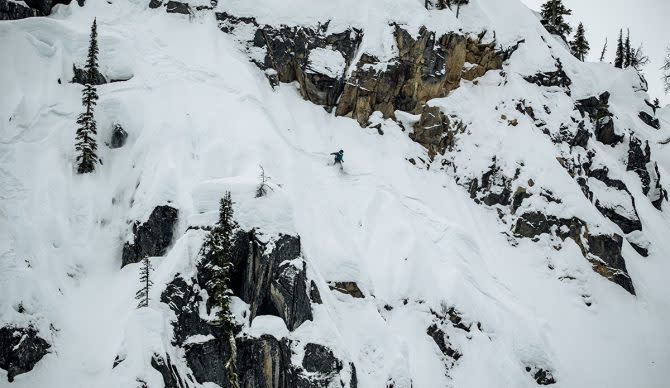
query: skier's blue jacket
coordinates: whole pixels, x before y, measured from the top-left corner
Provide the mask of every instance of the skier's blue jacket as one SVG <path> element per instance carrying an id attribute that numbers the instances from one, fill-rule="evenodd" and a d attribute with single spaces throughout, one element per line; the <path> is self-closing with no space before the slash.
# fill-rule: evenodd
<path id="1" fill-rule="evenodd" d="M 335 163 L 337 164 L 341 164 L 343 161 L 343 150 L 340 150 L 340 151 L 332 153 L 330 154 L 335 156 Z"/>

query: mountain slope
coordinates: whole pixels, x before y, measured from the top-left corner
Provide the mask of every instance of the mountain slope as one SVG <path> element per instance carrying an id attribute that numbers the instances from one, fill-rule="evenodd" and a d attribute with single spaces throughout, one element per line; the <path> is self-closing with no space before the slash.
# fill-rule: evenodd
<path id="1" fill-rule="evenodd" d="M 245 386 L 276 386 L 445 387 L 529 387 L 552 382 L 555 387 L 662 387 L 670 364 L 667 287 L 669 223 L 662 185 L 670 179 L 666 146 L 670 115 L 646 107 L 643 81 L 634 73 L 599 63 L 581 63 L 570 56 L 560 39 L 547 33 L 532 12 L 515 0 L 478 0 L 463 7 L 458 20 L 450 10 L 425 9 L 422 1 L 223 2 L 208 10 L 166 3 L 153 10 L 146 2 L 88 2 L 84 7 L 57 5 L 49 17 L 1 22 L 0 37 L 3 94 L 0 98 L 0 224 L 2 239 L 0 322 L 11 338 L 44 338 L 50 349 L 31 369 L 10 377 L 0 364 L 1 386 L 51 386 L 211 386 L 220 379 L 216 366 L 225 352 L 217 331 L 208 327 L 207 294 L 199 250 L 207 227 L 216 221 L 219 198 L 230 189 L 241 232 L 240 245 L 253 247 L 239 256 L 234 310 L 243 330 L 237 335 L 238 368 Z M 127 80 L 100 85 L 97 111 L 101 165 L 93 175 L 74 174 L 73 139 L 81 86 L 70 82 L 73 63 L 82 66 L 92 17 L 98 19 L 102 73 L 108 78 Z M 138 224 L 151 224 L 156 206 L 169 206 L 179 211 L 175 224 L 159 225 L 170 232 L 169 247 L 155 257 L 150 308 L 136 310 L 138 264 L 120 265 L 125 243 L 140 241 Z M 425 71 L 398 87 L 377 114 L 359 90 L 370 68 L 375 81 L 397 68 Z M 472 77 L 464 74 L 477 66 L 458 63 L 455 83 L 446 88 L 456 48 L 482 44 L 501 60 Z M 276 312 L 279 285 L 287 278 L 295 301 L 313 287 L 306 304 Z M 409 42 L 434 35 L 434 57 L 421 50 L 401 50 L 398 27 L 407 33 Z M 270 269 L 271 282 L 250 282 L 241 269 L 252 268 L 250 257 Z M 265 198 L 254 198 L 260 164 L 272 178 L 272 192 Z M 355 44 L 348 58 L 325 38 L 345 31 Z M 109 149 L 114 123 L 120 123 L 129 135 L 123 148 Z M 302 60 L 292 37 L 315 32 Z M 266 60 L 274 35 L 287 61 Z M 331 166 L 331 151 L 345 150 L 344 171 Z M 659 118 L 660 130 L 643 123 L 640 112 Z M 339 108 L 347 95 L 363 110 Z M 447 57 L 429 72 L 425 59 Z M 20 347 L 0 346 L 3 357 Z M 252 42 L 260 29 L 266 35 L 262 43 Z M 328 99 L 320 92 L 341 87 Z M 312 319 L 296 321 L 301 312 Z"/>

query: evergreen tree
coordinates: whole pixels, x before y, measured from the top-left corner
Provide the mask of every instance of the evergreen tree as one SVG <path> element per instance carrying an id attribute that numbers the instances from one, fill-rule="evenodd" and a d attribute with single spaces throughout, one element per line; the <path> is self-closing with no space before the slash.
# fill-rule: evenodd
<path id="1" fill-rule="evenodd" d="M 542 23 L 549 28 L 550 32 L 555 32 L 562 36 L 564 39 L 571 34 L 572 30 L 571 26 L 565 21 L 565 16 L 568 16 L 572 14 L 572 10 L 568 9 L 563 3 L 562 0 L 548 0 L 541 6 L 541 13 Z M 552 28 L 555 31 L 551 31 Z"/>
<path id="2" fill-rule="evenodd" d="M 85 66 L 86 76 L 86 82 L 82 94 L 82 104 L 85 108 L 85 111 L 79 115 L 76 122 L 79 126 L 76 132 L 75 145 L 75 149 L 77 153 L 76 160 L 78 165 L 77 169 L 78 173 L 89 173 L 94 171 L 95 167 L 99 160 L 96 154 L 97 148 L 97 143 L 94 136 L 97 134 L 96 122 L 94 116 L 94 108 L 97 102 L 98 98 L 95 82 L 95 76 L 98 66 L 97 57 L 98 51 L 96 19 L 94 19 L 91 30 L 87 61 Z"/>
<path id="3" fill-rule="evenodd" d="M 272 189 L 271 185 L 270 187 L 267 182 L 271 179 L 270 177 L 266 175 L 264 169 L 262 165 L 259 165 L 260 169 L 259 179 L 260 181 L 258 188 L 257 186 L 256 194 L 256 198 L 259 198 L 264 196 L 268 194 L 268 189 L 272 190 Z"/>
<path id="4" fill-rule="evenodd" d="M 664 89 L 666 93 L 670 92 L 670 47 L 668 47 L 666 56 L 664 60 L 664 64 L 662 68 L 663 72 L 663 76 L 662 77 L 664 85 Z"/>
<path id="5" fill-rule="evenodd" d="M 617 48 L 614 66 L 618 68 L 623 68 L 625 54 L 624 51 L 623 36 L 623 32 L 621 28 L 617 44 Z"/>
<path id="6" fill-rule="evenodd" d="M 153 284 L 150 274 L 153 268 L 147 255 L 142 260 L 141 264 L 140 273 L 139 280 L 140 278 L 140 289 L 136 293 L 136 298 L 139 302 L 136 308 L 148 307 L 149 303 L 149 293 L 150 289 Z"/>
<path id="7" fill-rule="evenodd" d="M 630 37 L 630 30 L 628 29 L 626 38 L 624 44 L 623 68 L 627 68 L 631 66 L 631 61 L 633 53 L 632 51 Z"/>
<path id="8" fill-rule="evenodd" d="M 599 61 L 601 62 L 605 61 L 604 60 L 608 45 L 608 42 L 607 37 L 605 43 L 601 52 L 601 55 Z"/>
<path id="9" fill-rule="evenodd" d="M 576 31 L 574 39 L 570 44 L 571 50 L 573 55 L 581 61 L 584 61 L 586 56 L 590 50 L 590 46 L 585 36 L 585 30 L 583 25 L 584 24 L 580 22 Z"/>
<path id="10" fill-rule="evenodd" d="M 211 260 L 212 279 L 209 284 L 213 304 L 218 307 L 216 324 L 223 328 L 223 334 L 227 337 L 231 351 L 230 357 L 225 361 L 224 368 L 229 386 L 233 388 L 239 388 L 235 362 L 236 358 L 236 347 L 233 331 L 235 327 L 235 322 L 230 310 L 230 297 L 232 293 L 230 286 L 230 275 L 233 269 L 232 260 L 233 237 L 237 224 L 234 220 L 233 204 L 230 192 L 226 192 L 224 196 L 220 201 L 219 218 L 204 244 L 203 248 L 205 256 Z"/>
<path id="11" fill-rule="evenodd" d="M 210 260 L 212 271 L 211 289 L 212 293 L 211 297 L 214 303 L 218 308 L 217 317 L 217 323 L 225 329 L 230 331 L 234 326 L 234 322 L 230 310 L 230 297 L 232 293 L 230 289 L 230 274 L 232 270 L 232 265 L 231 260 L 233 244 L 233 235 L 237 225 L 233 218 L 233 204 L 230 192 L 226 192 L 220 202 L 219 215 L 219 219 L 209 235 L 203 247 L 205 256 Z"/>

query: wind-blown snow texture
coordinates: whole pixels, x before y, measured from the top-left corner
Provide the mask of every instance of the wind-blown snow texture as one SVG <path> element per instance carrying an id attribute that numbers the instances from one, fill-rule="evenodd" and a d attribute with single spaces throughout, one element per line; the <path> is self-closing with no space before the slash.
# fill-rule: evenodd
<path id="1" fill-rule="evenodd" d="M 579 63 L 558 39 L 548 34 L 531 11 L 516 0 L 471 0 L 457 20 L 451 10 L 425 10 L 422 0 L 289 0 L 231 0 L 187 16 L 149 8 L 146 0 L 87 1 L 85 7 L 57 5 L 51 16 L 0 23 L 0 326 L 33 327 L 52 347 L 34 368 L 8 384 L 5 370 L 0 369 L 0 387 L 132 387 L 139 378 L 153 388 L 163 386 L 161 375 L 150 366 L 152 353 L 165 354 L 171 347 L 173 313 L 159 296 L 176 274 L 193 275 L 203 234 L 187 228 L 215 223 L 219 199 L 226 190 L 232 191 L 237 219 L 244 230 L 256 227 L 266 235 L 299 234 L 308 274 L 320 291 L 323 304 L 313 304 L 314 318 L 290 333 L 279 317 L 259 316 L 243 330 L 254 337 L 266 334 L 329 346 L 338 358 L 355 362 L 359 387 L 438 387 L 533 387 L 536 368 L 550 371 L 559 387 L 667 387 L 670 362 L 670 286 L 670 228 L 666 201 L 659 212 L 642 190 L 639 175 L 626 169 L 629 134 L 648 142 L 663 185 L 670 181 L 670 145 L 660 144 L 670 136 L 670 107 L 658 112 L 660 131 L 639 121 L 638 112 L 647 110 L 637 74 L 600 63 Z M 359 27 L 365 33 L 359 51 L 390 59 L 395 49 L 389 25 L 392 21 L 417 34 L 420 25 L 438 33 L 495 31 L 497 43 L 505 48 L 526 39 L 503 67 L 428 103 L 468 124 L 455 150 L 435 159 L 430 168 L 406 160 L 429 160 L 426 150 L 391 120 L 382 121 L 383 137 L 376 128 L 361 128 L 355 120 L 336 116 L 301 98 L 294 83 L 272 88 L 235 36 L 220 32 L 213 11 L 255 17 L 259 24 L 312 26 L 330 20 L 329 32 Z M 539 195 L 524 202 L 517 213 L 535 210 L 565 218 L 579 217 L 594 231 L 625 236 L 622 253 L 636 296 L 595 272 L 576 244 L 542 235 L 535 240 L 511 237 L 510 215 L 474 202 L 461 179 L 480 177 L 488 170 L 494 155 L 503 175 L 551 192 L 552 202 Z M 576 100 L 598 95 L 610 91 L 609 110 L 624 141 L 612 147 L 589 138 L 589 145 L 598 151 L 592 167 L 607 166 L 610 176 L 624 182 L 632 197 L 599 182 L 590 185 L 595 198 L 631 218 L 637 210 L 643 229 L 627 235 L 600 213 L 557 159 L 567 150 L 551 140 L 563 122 L 574 126 Z M 83 65 L 91 21 L 98 19 L 101 71 L 109 78 L 131 79 L 100 86 L 97 112 L 101 165 L 93 175 L 75 174 L 73 144 L 82 86 L 70 83 L 73 63 Z M 155 257 L 150 308 L 135 310 L 138 263 L 119 269 L 123 244 L 132 237 L 132 221 L 146 221 L 154 207 L 166 203 L 180 210 L 173 244 L 164 257 Z M 337 78 L 350 72 L 338 51 L 314 50 L 310 70 Z M 559 87 L 538 87 L 522 77 L 556 69 L 556 57 L 572 81 L 569 96 Z M 433 323 L 449 333 L 449 345 L 463 357 L 446 357 L 429 333 Z M 272 178 L 272 190 L 265 198 L 254 198 L 259 163 Z M 329 290 L 328 282 L 356 281 L 364 299 Z M 126 145 L 115 150 L 105 146 L 116 122 L 129 133 Z M 523 98 L 552 132 L 546 135 L 533 120 L 515 108 Z M 331 166 L 330 152 L 345 149 L 344 173 Z M 451 307 L 461 315 L 468 331 L 435 316 L 447 317 Z M 648 248 L 649 257 L 641 257 L 627 241 Z M 171 354 L 172 362 L 184 371 L 183 354 Z M 237 298 L 234 305 L 239 318 L 247 306 Z M 397 118 L 412 123 L 419 117 L 398 113 Z M 117 354 L 126 359 L 112 370 Z"/>

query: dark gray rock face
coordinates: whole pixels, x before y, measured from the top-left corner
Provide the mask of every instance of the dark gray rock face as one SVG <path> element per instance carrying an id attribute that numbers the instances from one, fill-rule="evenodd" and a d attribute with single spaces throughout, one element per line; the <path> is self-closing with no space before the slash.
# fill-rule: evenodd
<path id="1" fill-rule="evenodd" d="M 125 145 L 128 135 L 128 133 L 124 130 L 122 126 L 116 123 L 112 131 L 112 135 L 110 143 L 110 148 L 114 149 L 123 147 Z"/>
<path id="2" fill-rule="evenodd" d="M 337 373 L 342 370 L 343 366 L 341 361 L 335 357 L 332 351 L 328 348 L 322 345 L 312 343 L 308 343 L 305 347 L 305 352 L 302 364 L 303 367 L 307 372 L 318 373 L 326 375 Z"/>
<path id="3" fill-rule="evenodd" d="M 165 254 L 169 245 L 171 244 L 174 230 L 178 217 L 178 210 L 168 205 L 163 205 L 155 207 L 146 223 L 139 225 L 136 222 L 133 226 L 134 238 L 133 243 L 125 243 L 122 256 L 122 267 L 129 264 L 138 262 L 146 256 L 161 256 Z"/>
<path id="4" fill-rule="evenodd" d="M 154 354 L 151 360 L 151 366 L 158 371 L 161 375 L 163 379 L 164 384 L 164 388 L 188 388 L 188 384 L 185 383 L 182 379 L 174 365 L 171 362 L 169 355 L 165 355 L 165 359 L 157 354 Z"/>
<path id="5" fill-rule="evenodd" d="M 238 339 L 237 346 L 238 380 L 241 388 L 292 388 L 296 387 L 296 380 L 295 371 L 291 363 L 291 352 L 288 340 L 279 340 L 269 335 L 264 335 L 259 338 L 243 337 Z"/>
<path id="6" fill-rule="evenodd" d="M 301 261 L 302 265 L 299 269 L 292 263 L 282 263 L 278 268 L 274 279 L 271 284 L 270 293 L 270 298 L 282 318 L 287 324 L 288 329 L 292 331 L 305 321 L 313 319 L 310 299 L 307 292 L 306 263 Z"/>
<path id="7" fill-rule="evenodd" d="M 304 262 L 301 258 L 301 247 L 299 237 L 286 235 L 282 235 L 275 241 L 273 250 L 267 254 L 264 243 L 259 241 L 252 230 L 247 236 L 239 236 L 242 240 L 241 244 L 235 243 L 239 248 L 233 260 L 238 269 L 238 278 L 243 280 L 234 291 L 241 299 L 250 304 L 250 321 L 260 314 L 269 314 L 281 317 L 285 322 L 290 331 L 300 326 L 304 321 L 312 319 L 312 310 L 307 288 L 307 281 Z"/>
<path id="8" fill-rule="evenodd" d="M 587 114 L 594 124 L 596 139 L 601 142 L 613 146 L 623 141 L 623 135 L 616 135 L 614 125 L 612 118 L 612 114 L 609 110 L 609 104 L 610 92 L 605 92 L 597 97 L 591 97 L 577 101 L 575 108 L 580 112 L 583 118 Z"/>
<path id="9" fill-rule="evenodd" d="M 63 1 L 41 0 L 25 0 L 26 4 L 30 7 L 38 11 L 43 15 L 48 15 L 51 13 L 51 9 L 54 4 L 59 3 L 69 4 L 71 2 L 68 0 Z"/>
<path id="10" fill-rule="evenodd" d="M 645 112 L 640 112 L 639 114 L 639 118 L 647 125 L 656 129 L 660 129 L 661 126 L 658 118 L 655 118 Z"/>
<path id="11" fill-rule="evenodd" d="M 562 63 L 560 59 L 556 59 L 556 71 L 542 72 L 532 75 L 524 77 L 525 80 L 530 83 L 545 87 L 558 87 L 563 89 L 567 95 L 571 94 L 570 88 L 572 81 L 563 69 Z"/>
<path id="12" fill-rule="evenodd" d="M 488 206 L 500 205 L 505 206 L 510 205 L 512 193 L 511 190 L 511 183 L 512 179 L 502 174 L 494 159 L 492 164 L 487 172 L 482 175 L 481 179 L 475 179 L 469 183 L 469 190 L 470 196 L 477 203 L 483 203 Z"/>
<path id="13" fill-rule="evenodd" d="M 187 363 L 198 383 L 212 382 L 223 388 L 230 387 L 225 368 L 223 367 L 230 356 L 232 351 L 231 347 L 226 339 L 220 338 L 215 338 L 206 342 L 189 344 L 185 346 L 186 357 Z"/>
<path id="14" fill-rule="evenodd" d="M 71 83 L 77 83 L 83 85 L 87 84 L 88 78 L 87 73 L 85 69 L 80 69 L 73 65 L 73 71 L 74 75 Z M 94 80 L 93 85 L 99 85 L 106 84 L 108 81 L 106 77 L 96 69 L 94 75 Z"/>
<path id="15" fill-rule="evenodd" d="M 462 354 L 458 350 L 454 349 L 448 341 L 449 337 L 443 330 L 439 328 L 437 324 L 433 324 L 427 328 L 427 334 L 434 340 L 443 355 L 454 361 L 456 361 L 462 357 Z"/>
<path id="16" fill-rule="evenodd" d="M 171 0 L 167 2 L 166 8 L 166 12 L 169 13 L 176 13 L 188 15 L 191 14 L 191 9 L 189 5 L 189 4 Z"/>
<path id="17" fill-rule="evenodd" d="M 513 233 L 518 237 L 524 237 L 533 239 L 542 234 L 554 234 L 563 241 L 569 238 L 573 240 L 581 250 L 583 255 L 592 265 L 594 271 L 611 281 L 619 285 L 631 294 L 635 295 L 633 283 L 627 271 L 625 261 L 621 253 L 623 238 L 618 235 L 591 235 L 585 222 L 578 218 L 574 217 L 567 219 L 545 214 L 535 211 L 525 213 L 519 217 L 513 229 Z"/>
<path id="18" fill-rule="evenodd" d="M 149 3 L 149 8 L 153 9 L 158 8 L 163 4 L 162 0 L 151 0 Z"/>
<path id="19" fill-rule="evenodd" d="M 343 90 L 345 82 L 344 70 L 349 66 L 362 39 L 362 32 L 357 29 L 348 29 L 342 32 L 327 35 L 328 23 L 313 28 L 280 26 L 276 27 L 265 25 L 257 30 L 253 42 L 254 46 L 267 49 L 263 63 L 256 63 L 263 69 L 275 69 L 278 82 L 299 82 L 301 95 L 306 99 L 324 107 L 330 111 L 336 104 Z M 249 18 L 237 18 L 224 13 L 219 13 L 216 18 L 221 21 L 221 28 L 225 31 L 234 28 L 230 25 L 242 22 L 258 26 L 254 20 Z M 320 64 L 324 56 L 341 61 L 340 66 L 335 69 L 326 69 Z"/>
<path id="20" fill-rule="evenodd" d="M 0 20 L 17 20 L 30 17 L 41 16 L 43 15 L 39 10 L 31 8 L 27 4 L 15 1 L 5 0 L 0 0 Z"/>
<path id="21" fill-rule="evenodd" d="M 192 283 L 188 283 L 184 278 L 178 275 L 167 286 L 161 297 L 161 302 L 165 303 L 174 311 L 177 318 L 173 325 L 173 344 L 182 345 L 190 336 L 197 335 L 201 335 L 206 336 L 215 334 L 216 329 L 201 318 L 199 312 L 199 306 L 203 299 Z"/>
<path id="22" fill-rule="evenodd" d="M 31 371 L 35 365 L 48 351 L 51 346 L 42 338 L 38 334 L 36 330 L 32 327 L 22 328 L 10 326 L 0 327 L 0 368 L 7 370 L 7 377 L 9 382 L 13 381 L 15 376 L 24 373 Z"/>
<path id="23" fill-rule="evenodd" d="M 610 178 L 608 170 L 605 168 L 591 170 L 586 166 L 589 177 L 599 180 L 609 187 L 616 190 L 623 191 L 629 199 L 632 205 L 633 215 L 623 215 L 614 207 L 604 206 L 596 199 L 594 203 L 597 209 L 605 216 L 620 227 L 623 232 L 627 234 L 637 230 L 642 230 L 642 225 L 636 208 L 634 199 L 624 183 L 622 181 Z M 593 201 L 593 193 L 591 193 L 585 180 L 578 180 L 585 194 L 589 200 Z"/>
<path id="24" fill-rule="evenodd" d="M 649 198 L 652 203 L 658 210 L 662 210 L 662 203 L 668 200 L 668 196 L 667 192 L 660 183 L 660 176 L 657 163 L 651 161 L 651 150 L 647 142 L 643 151 L 642 146 L 642 141 L 632 136 L 629 143 L 627 170 L 635 172 L 640 178 L 642 185 L 642 191 Z"/>

